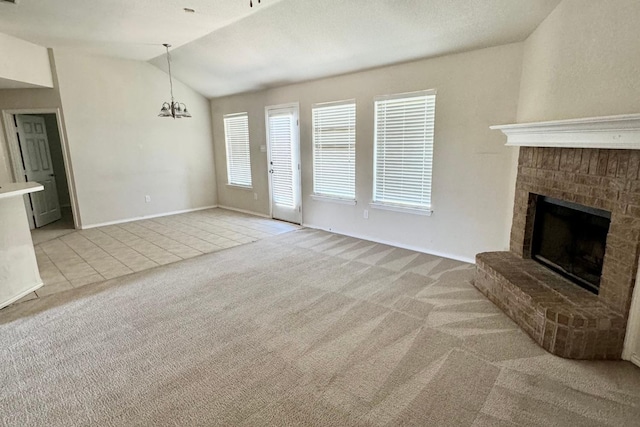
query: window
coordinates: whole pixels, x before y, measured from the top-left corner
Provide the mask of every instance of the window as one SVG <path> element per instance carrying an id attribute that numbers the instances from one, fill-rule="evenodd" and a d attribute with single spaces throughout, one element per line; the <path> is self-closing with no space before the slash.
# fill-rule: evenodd
<path id="1" fill-rule="evenodd" d="M 375 98 L 374 175 L 373 206 L 402 208 L 430 213 L 431 207 L 431 186 L 436 92 L 433 90 Z"/>
<path id="2" fill-rule="evenodd" d="M 224 115 L 224 123 L 227 163 L 228 184 L 251 187 L 252 183 L 251 175 L 250 152 L 248 121 L 247 113 Z"/>
<path id="3" fill-rule="evenodd" d="M 355 200 L 355 155 L 356 133 L 355 129 L 356 113 L 355 101 L 344 101 L 344 102 L 314 105 L 312 109 L 313 132 L 313 165 L 314 191 L 315 195 Z"/>

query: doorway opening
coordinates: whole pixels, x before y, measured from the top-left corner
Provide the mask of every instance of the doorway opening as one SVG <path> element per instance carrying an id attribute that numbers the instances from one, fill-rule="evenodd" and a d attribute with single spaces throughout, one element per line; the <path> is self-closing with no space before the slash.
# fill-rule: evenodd
<path id="1" fill-rule="evenodd" d="M 76 215 L 74 191 L 71 178 L 68 152 L 61 129 L 59 112 L 56 110 L 4 111 L 5 127 L 15 182 L 38 182 L 44 186 L 44 190 L 24 196 L 28 219 L 35 244 L 69 233 L 79 227 Z"/>
<path id="2" fill-rule="evenodd" d="M 299 107 L 297 103 L 291 104 L 265 107 L 268 154 L 268 163 L 271 217 L 277 219 L 297 224 L 302 224 L 301 188 L 300 144 L 299 129 Z"/>

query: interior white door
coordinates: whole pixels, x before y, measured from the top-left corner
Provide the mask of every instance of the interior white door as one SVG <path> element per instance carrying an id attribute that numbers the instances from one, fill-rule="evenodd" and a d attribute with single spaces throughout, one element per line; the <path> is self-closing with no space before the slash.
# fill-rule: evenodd
<path id="1" fill-rule="evenodd" d="M 297 105 L 288 105 L 286 106 L 274 106 L 266 108 L 267 134 L 270 194 L 272 217 L 278 219 L 294 223 L 301 224 L 302 217 L 301 208 L 301 185 L 299 127 L 299 109 Z"/>
<path id="2" fill-rule="evenodd" d="M 17 115 L 16 117 L 21 155 L 25 174 L 27 181 L 38 182 L 44 186 L 44 191 L 29 194 L 36 228 L 41 227 L 61 218 L 61 214 L 54 173 L 51 158 L 45 123 L 43 117 L 26 115 Z"/>

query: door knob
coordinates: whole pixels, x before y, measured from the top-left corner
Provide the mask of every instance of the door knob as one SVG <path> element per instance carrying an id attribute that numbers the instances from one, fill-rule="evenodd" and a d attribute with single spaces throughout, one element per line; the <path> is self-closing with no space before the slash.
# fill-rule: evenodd
<path id="1" fill-rule="evenodd" d="M 274 173 L 273 169 L 270 169 L 268 172 L 272 174 Z"/>

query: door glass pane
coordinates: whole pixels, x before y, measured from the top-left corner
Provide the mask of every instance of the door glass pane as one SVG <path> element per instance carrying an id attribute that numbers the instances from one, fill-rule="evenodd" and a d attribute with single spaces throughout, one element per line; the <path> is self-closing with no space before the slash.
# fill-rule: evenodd
<path id="1" fill-rule="evenodd" d="M 293 183 L 294 171 L 292 154 L 293 132 L 293 116 L 291 113 L 274 115 L 269 117 L 269 128 L 271 159 L 273 199 L 274 204 L 289 208 L 295 208 L 295 204 L 293 192 L 294 181 Z"/>

